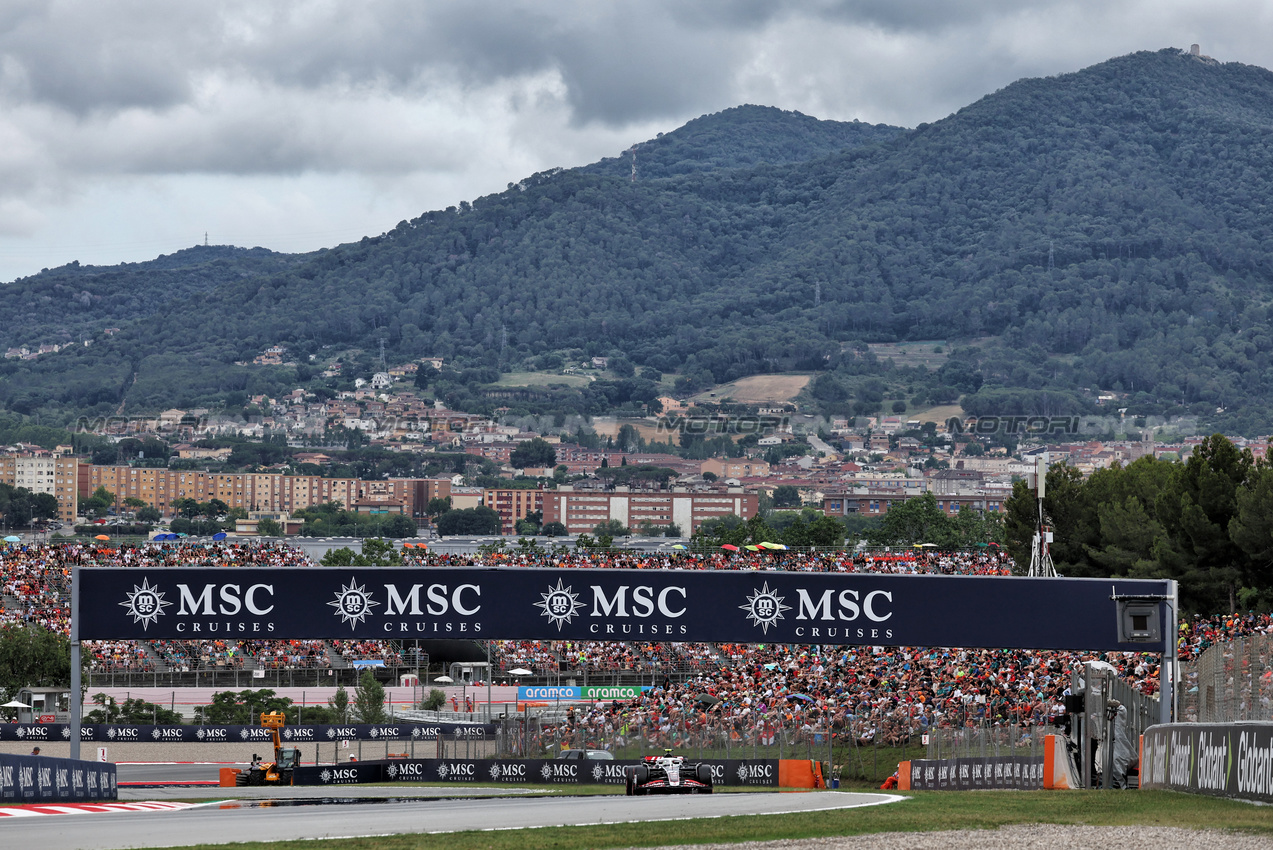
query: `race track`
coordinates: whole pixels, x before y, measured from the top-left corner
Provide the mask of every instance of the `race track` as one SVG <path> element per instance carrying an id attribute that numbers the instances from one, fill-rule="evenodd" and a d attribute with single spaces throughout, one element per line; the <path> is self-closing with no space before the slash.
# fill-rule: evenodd
<path id="1" fill-rule="evenodd" d="M 577 825 L 813 811 L 874 805 L 903 798 L 882 794 L 821 792 L 813 793 L 727 793 L 700 796 L 631 798 L 616 796 L 515 799 L 433 799 L 409 802 L 308 805 L 261 808 L 229 803 L 168 812 L 136 812 L 15 818 L 0 827 L 6 847 L 52 846 L 90 850 L 110 850 L 114 848 L 187 846 L 193 843 L 219 843 L 297 839 L 342 838 L 394 834 Z"/>

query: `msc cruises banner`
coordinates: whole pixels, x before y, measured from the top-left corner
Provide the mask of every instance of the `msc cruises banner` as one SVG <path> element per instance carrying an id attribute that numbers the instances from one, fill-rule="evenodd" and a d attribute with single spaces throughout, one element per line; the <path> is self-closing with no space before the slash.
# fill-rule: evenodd
<path id="1" fill-rule="evenodd" d="M 332 785 L 374 782 L 522 783 L 539 784 L 625 784 L 624 767 L 642 764 L 639 760 L 487 759 L 395 759 L 322 766 L 303 766 L 294 772 L 295 785 Z M 712 768 L 714 785 L 730 786 L 779 787 L 779 761 L 774 759 L 732 760 L 696 759 L 686 758 L 688 763 L 705 763 Z"/>
<path id="2" fill-rule="evenodd" d="M 307 742 L 398 740 L 476 740 L 495 739 L 497 724 L 442 723 L 420 724 L 366 724 L 285 726 L 279 734 L 285 743 L 300 744 Z M 82 728 L 81 741 L 107 744 L 135 742 L 158 743 L 272 743 L 271 729 L 265 727 L 232 725 L 228 726 L 95 724 L 84 724 Z M 0 724 L 0 741 L 25 741 L 35 743 L 71 740 L 71 724 Z"/>
<path id="3" fill-rule="evenodd" d="M 1140 772 L 1141 788 L 1159 788 L 1273 803 L 1273 723 L 1236 723 L 1232 724 L 1169 724 L 1150 727 L 1143 733 Z"/>
<path id="4" fill-rule="evenodd" d="M 1044 758 L 1040 756 L 1025 756 L 970 757 L 934 760 L 911 760 L 910 765 L 910 789 L 915 790 L 975 790 L 998 789 L 1033 790 L 1042 789 Z"/>
<path id="5" fill-rule="evenodd" d="M 108 800 L 117 800 L 116 766 L 112 764 L 41 756 L 25 756 L 0 754 L 0 803 L 6 804 Z"/>
<path id="6" fill-rule="evenodd" d="M 1116 606 L 1110 595 L 1166 595 L 1168 582 L 1143 580 L 879 575 L 805 572 L 500 568 L 78 568 L 81 639 L 423 639 L 427 638 L 613 640 L 892 645 L 1163 651 L 1163 645 L 1117 642 Z M 1163 619 L 1161 634 L 1173 634 Z"/>

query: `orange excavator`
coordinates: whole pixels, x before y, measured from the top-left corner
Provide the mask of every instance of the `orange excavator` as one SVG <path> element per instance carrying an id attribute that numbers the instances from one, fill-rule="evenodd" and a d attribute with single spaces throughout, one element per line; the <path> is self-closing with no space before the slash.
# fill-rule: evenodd
<path id="1" fill-rule="evenodd" d="M 289 785 L 293 784 L 293 771 L 300 763 L 300 749 L 293 747 L 282 747 L 279 730 L 285 725 L 285 716 L 282 712 L 261 713 L 260 719 L 262 727 L 271 728 L 274 748 L 274 762 L 263 762 L 255 753 L 248 771 L 238 771 L 235 777 L 235 786 Z"/>

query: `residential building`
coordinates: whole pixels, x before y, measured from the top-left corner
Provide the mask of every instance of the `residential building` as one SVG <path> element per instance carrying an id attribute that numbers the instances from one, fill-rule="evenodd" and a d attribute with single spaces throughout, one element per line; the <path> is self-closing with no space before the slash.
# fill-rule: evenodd
<path id="1" fill-rule="evenodd" d="M 630 528 L 638 528 L 644 523 L 661 526 L 677 525 L 684 536 L 689 536 L 706 520 L 732 515 L 748 519 L 756 514 L 759 498 L 753 493 L 744 493 L 741 488 L 727 488 L 704 492 L 688 492 L 678 488 L 671 491 L 628 491 L 622 488 L 605 492 L 577 492 L 569 486 L 545 493 L 543 504 L 544 522 L 561 522 L 570 534 L 590 533 L 597 524 L 613 519 Z"/>
<path id="2" fill-rule="evenodd" d="M 73 457 L 42 453 L 30 454 L 0 455 L 0 481 L 14 487 L 24 488 L 34 493 L 46 493 L 55 496 L 58 502 L 58 520 L 73 523 L 78 512 L 79 460 Z"/>

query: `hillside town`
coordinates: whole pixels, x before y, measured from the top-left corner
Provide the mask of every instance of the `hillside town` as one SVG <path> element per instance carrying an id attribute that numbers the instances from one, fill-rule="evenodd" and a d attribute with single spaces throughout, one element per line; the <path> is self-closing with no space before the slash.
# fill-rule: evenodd
<path id="1" fill-rule="evenodd" d="M 1011 453 L 1002 442 L 1003 422 L 989 432 L 973 419 L 934 422 L 900 415 L 834 418 L 805 414 L 792 402 L 729 408 L 667 396 L 658 399 L 661 412 L 641 417 L 595 417 L 587 425 L 595 439 L 582 446 L 566 427 L 532 430 L 512 420 L 448 409 L 404 384 L 421 364 L 441 368 L 442 358 L 427 358 L 376 373 L 323 401 L 302 386 L 279 398 L 257 395 L 248 400 L 259 415 L 234 417 L 199 409 L 167 409 L 156 415 L 79 420 L 79 432 L 117 444 L 129 439 L 162 446 L 167 460 L 137 456 L 102 464 L 67 443 L 50 448 L 21 443 L 0 449 L 0 482 L 57 498 L 57 519 L 69 525 L 86 519 L 80 503 L 103 490 L 114 497 L 109 514 L 145 507 L 171 519 L 186 500 L 219 502 L 235 521 L 232 534 L 253 535 L 267 518 L 285 535 L 301 530 L 292 514 L 327 504 L 355 513 L 409 517 L 419 529 L 429 525 L 430 501 L 447 499 L 450 509 L 489 507 L 499 515 L 501 534 L 515 535 L 529 517 L 538 526 L 560 521 L 566 534 L 583 534 L 612 521 L 634 532 L 641 527 L 672 536 L 691 536 L 708 520 L 730 515 L 748 520 L 782 488 L 787 499 L 777 507 L 811 509 L 831 517 L 879 517 L 906 500 L 932 493 L 940 510 L 953 517 L 964 509 L 1001 514 L 1015 482 L 1034 473 L 1041 458 L 1073 467 L 1083 474 L 1146 457 L 1184 460 L 1203 439 L 1195 436 L 1159 443 L 1146 430 L 1144 439 L 1082 439 L 1018 417 Z M 366 479 L 337 474 L 335 459 L 352 445 L 418 458 L 468 456 L 490 474 L 476 477 L 469 467 L 449 475 Z M 246 469 L 231 466 L 232 445 L 261 441 L 286 445 L 285 460 Z M 735 449 L 707 457 L 689 457 L 675 442 L 687 431 L 730 437 Z M 515 465 L 515 452 L 536 440 L 550 448 L 553 463 L 540 466 Z M 625 467 L 660 471 L 619 484 L 604 470 Z M 1262 459 L 1268 442 L 1234 437 L 1231 442 Z M 265 359 L 286 356 L 280 345 L 264 353 Z M 605 369 L 604 357 L 584 365 Z"/>

